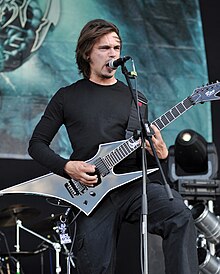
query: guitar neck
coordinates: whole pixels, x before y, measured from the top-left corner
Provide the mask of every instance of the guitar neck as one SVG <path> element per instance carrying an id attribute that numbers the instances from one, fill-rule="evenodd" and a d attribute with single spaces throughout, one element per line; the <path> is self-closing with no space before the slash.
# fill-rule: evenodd
<path id="1" fill-rule="evenodd" d="M 139 140 L 135 140 L 135 139 L 133 136 L 123 142 L 122 144 L 117 147 L 105 156 L 102 159 L 102 161 L 109 170 L 111 169 L 120 162 L 133 152 L 138 148 L 142 145 L 141 144 Z"/>
<path id="2" fill-rule="evenodd" d="M 141 144 L 139 140 L 134 140 L 136 139 L 132 136 L 127 140 L 123 142 L 123 143 L 113 150 L 108 154 L 102 158 L 102 162 L 108 170 L 112 169 L 112 168 L 124 159 L 138 148 L 139 148 Z M 190 97 L 188 97 L 173 107 L 154 121 L 151 123 L 154 125 L 160 130 L 161 130 L 167 126 L 185 112 L 193 106 L 194 104 Z"/>
<path id="3" fill-rule="evenodd" d="M 167 126 L 181 115 L 184 113 L 194 105 L 193 101 L 189 98 L 191 97 L 188 97 L 184 99 L 184 100 L 173 107 L 168 111 L 152 122 L 153 126 L 154 125 L 160 130 L 164 129 Z"/>

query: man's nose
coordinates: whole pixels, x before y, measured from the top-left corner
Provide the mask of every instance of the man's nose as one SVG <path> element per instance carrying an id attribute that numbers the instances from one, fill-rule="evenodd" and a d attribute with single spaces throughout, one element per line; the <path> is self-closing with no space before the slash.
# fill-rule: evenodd
<path id="1" fill-rule="evenodd" d="M 110 58 L 111 57 L 116 57 L 117 53 L 117 52 L 114 48 L 110 48 L 109 51 Z"/>

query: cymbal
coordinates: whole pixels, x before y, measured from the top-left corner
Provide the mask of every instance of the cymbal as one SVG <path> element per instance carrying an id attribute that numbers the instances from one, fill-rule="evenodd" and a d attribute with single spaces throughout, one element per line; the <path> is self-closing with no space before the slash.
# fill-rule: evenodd
<path id="1" fill-rule="evenodd" d="M 10 205 L 10 206 L 0 211 L 0 227 L 6 227 L 15 226 L 16 224 L 16 220 L 18 219 L 22 221 L 31 219 L 34 217 L 38 216 L 40 213 L 40 211 L 34 208 L 29 207 L 25 205 L 19 204 L 13 204 L 15 205 Z"/>
<path id="2" fill-rule="evenodd" d="M 52 231 L 55 226 L 56 228 L 57 223 L 60 219 L 61 214 L 50 214 L 52 215 L 44 219 L 38 223 L 35 224 L 31 226 L 32 229 L 39 232 L 43 232 Z"/>
<path id="3" fill-rule="evenodd" d="M 45 251 L 49 248 L 47 247 L 45 247 L 38 250 L 30 251 L 10 251 L 10 256 L 17 257 L 15 258 L 20 257 L 24 257 L 36 255 Z M 0 257 L 9 257 L 9 253 L 0 253 Z"/>

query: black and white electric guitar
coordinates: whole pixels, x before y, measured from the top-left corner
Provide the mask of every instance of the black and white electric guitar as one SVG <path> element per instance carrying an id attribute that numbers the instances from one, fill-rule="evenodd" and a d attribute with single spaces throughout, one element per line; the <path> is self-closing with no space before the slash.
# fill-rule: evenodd
<path id="1" fill-rule="evenodd" d="M 87 187 L 79 182 L 80 181 L 66 179 L 53 173 L 48 174 L 2 190 L 0 190 L 0 195 L 20 193 L 27 194 L 38 195 L 56 198 L 64 201 L 76 207 L 88 215 L 92 212 L 104 197 L 108 193 L 112 190 L 128 183 L 142 177 L 142 171 L 120 174 L 115 174 L 113 168 L 120 162 L 133 152 L 140 147 L 140 142 L 132 136 L 129 139 L 100 145 L 97 154 L 87 162 L 95 165 L 100 177 L 100 184 L 94 187 Z M 154 121 L 152 122 L 160 131 L 193 106 L 196 104 L 220 99 L 220 84 L 219 82 L 195 89 L 192 95 L 186 98 Z M 158 168 L 148 170 L 148 174 L 156 170 Z"/>

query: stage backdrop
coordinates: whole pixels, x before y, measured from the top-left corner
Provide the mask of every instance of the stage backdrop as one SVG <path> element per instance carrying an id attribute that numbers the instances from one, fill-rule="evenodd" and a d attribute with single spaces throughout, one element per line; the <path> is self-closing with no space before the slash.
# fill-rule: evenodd
<path id="1" fill-rule="evenodd" d="M 149 100 L 149 118 L 151 122 L 189 95 L 199 86 L 207 83 L 207 69 L 199 5 L 197 0 L 135 0 L 131 1 L 123 0 L 19 0 L 1 0 L 0 5 L 0 109 L 0 158 L 28 158 L 27 148 L 29 139 L 36 124 L 39 120 L 51 96 L 62 86 L 67 85 L 80 78 L 75 62 L 75 48 L 79 33 L 84 24 L 91 19 L 100 18 L 111 20 L 120 28 L 123 41 L 122 55 L 130 55 L 134 60 L 138 76 L 138 89 L 142 90 Z M 174 143 L 176 135 L 183 129 L 191 128 L 203 135 L 207 140 L 212 141 L 210 104 L 206 103 L 193 108 L 162 131 L 168 146 Z M 52 145 L 57 152 L 68 158 L 71 151 L 65 130 L 61 129 Z M 116 76 L 124 82 L 124 77 L 119 68 Z"/>

